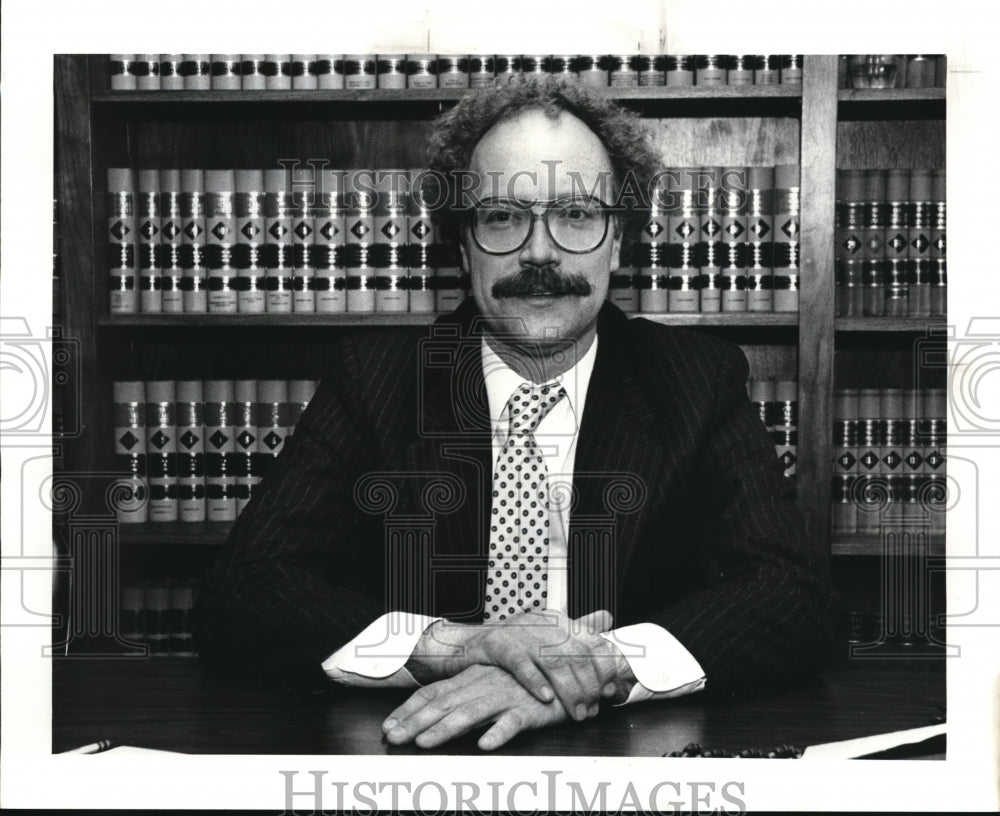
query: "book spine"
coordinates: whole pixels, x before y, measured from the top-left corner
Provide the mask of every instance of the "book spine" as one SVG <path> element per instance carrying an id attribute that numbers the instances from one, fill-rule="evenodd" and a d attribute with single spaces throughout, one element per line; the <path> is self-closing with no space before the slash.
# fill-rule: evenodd
<path id="1" fill-rule="evenodd" d="M 371 170 L 360 169 L 348 171 L 346 178 L 345 223 L 345 265 L 347 272 L 347 312 L 375 312 L 375 294 L 374 271 L 370 264 L 370 248 L 373 242 L 375 195 Z"/>
<path id="2" fill-rule="evenodd" d="M 878 484 L 878 478 L 880 471 L 880 456 L 882 445 L 880 407 L 880 397 L 878 389 L 860 389 L 858 393 L 859 473 L 857 483 L 858 533 L 877 533 L 880 529 L 883 492 Z"/>
<path id="3" fill-rule="evenodd" d="M 317 179 L 317 170 L 312 166 L 292 168 L 293 207 L 292 230 L 293 256 L 293 280 L 292 311 L 298 313 L 311 313 L 316 311 L 315 289 L 313 281 L 316 273 L 313 259 L 315 243 L 315 187 Z"/>
<path id="4" fill-rule="evenodd" d="M 775 384 L 773 380 L 767 380 L 749 379 L 748 384 L 748 395 L 769 437 L 774 433 L 775 409 Z"/>
<path id="5" fill-rule="evenodd" d="M 748 170 L 746 265 L 741 288 L 737 269 L 735 277 L 736 287 L 723 295 L 722 311 L 748 311 L 751 299 L 750 294 L 754 291 L 764 291 L 765 281 L 769 284 L 773 278 L 774 203 L 775 168 L 771 166 L 750 166 Z"/>
<path id="6" fill-rule="evenodd" d="M 137 79 L 135 66 L 136 54 L 110 54 L 108 66 L 110 78 L 110 87 L 112 91 L 133 91 L 137 89 Z"/>
<path id="7" fill-rule="evenodd" d="M 212 70 L 210 54 L 184 54 L 184 58 L 181 64 L 181 72 L 184 78 L 184 89 L 191 91 L 206 91 L 211 89 Z"/>
<path id="8" fill-rule="evenodd" d="M 315 64 L 315 69 L 318 79 L 318 89 L 342 90 L 344 86 L 343 54 L 318 54 Z"/>
<path id="9" fill-rule="evenodd" d="M 235 314 L 238 310 L 238 293 L 237 280 L 238 272 L 234 264 L 234 252 L 237 233 L 234 204 L 235 192 L 235 170 L 206 170 L 205 175 L 205 212 L 206 238 L 205 255 L 207 271 L 208 311 L 212 313 Z"/>
<path id="10" fill-rule="evenodd" d="M 184 54 L 160 54 L 160 90 L 183 90 L 185 86 L 185 80 L 182 68 L 184 61 Z"/>
<path id="11" fill-rule="evenodd" d="M 136 87 L 137 91 L 160 91 L 160 54 L 137 54 L 135 63 Z"/>
<path id="12" fill-rule="evenodd" d="M 924 462 L 926 477 L 925 490 L 931 512 L 931 532 L 945 533 L 945 510 L 947 506 L 948 488 L 946 480 L 947 400 L 947 391 L 942 388 L 929 388 L 924 390 L 922 398 L 924 449 Z"/>
<path id="13" fill-rule="evenodd" d="M 911 314 L 922 317 L 930 315 L 930 255 L 931 213 L 933 208 L 931 171 L 924 169 L 913 169 L 910 174 L 910 209 L 909 230 Z"/>
<path id="14" fill-rule="evenodd" d="M 930 219 L 929 278 L 929 314 L 935 316 L 945 316 L 947 311 L 946 224 L 947 217 L 946 200 L 946 175 L 944 170 L 932 172 L 932 210 Z"/>
<path id="15" fill-rule="evenodd" d="M 290 380 L 288 384 L 288 402 L 289 406 L 288 419 L 288 431 L 286 440 L 291 437 L 302 415 L 308 406 L 318 386 L 318 381 L 312 380 Z"/>
<path id="16" fill-rule="evenodd" d="M 145 523 L 148 519 L 148 488 L 146 478 L 146 409 L 144 384 L 140 381 L 115 381 L 113 385 L 113 413 L 116 471 L 127 474 L 116 481 L 116 489 L 121 495 L 121 500 L 116 503 L 118 520 L 122 523 Z"/>
<path id="17" fill-rule="evenodd" d="M 169 652 L 171 656 L 180 657 L 196 657 L 193 635 L 193 620 L 194 608 L 197 595 L 197 583 L 193 578 L 171 584 L 169 588 L 169 606 L 167 630 L 169 634 Z"/>
<path id="18" fill-rule="evenodd" d="M 205 263 L 205 197 L 204 172 L 199 169 L 181 169 L 180 174 L 182 230 L 182 264 L 184 275 L 182 282 L 184 313 L 206 313 L 208 309 L 207 290 L 206 286 L 207 270 Z"/>
<path id="19" fill-rule="evenodd" d="M 634 265 L 634 244 L 630 242 L 623 242 L 620 249 L 619 264 L 618 268 L 612 272 L 609 281 L 608 300 L 625 313 L 636 313 L 639 309 L 639 294 L 637 277 Z M 412 312 L 413 282 L 411 278 L 411 310 Z"/>
<path id="20" fill-rule="evenodd" d="M 909 170 L 889 169 L 887 173 L 886 192 L 886 226 L 884 250 L 886 255 L 885 270 L 886 283 L 885 306 L 885 314 L 900 316 L 908 314 L 910 310 L 909 295 L 909 228 L 908 224 L 909 208 Z"/>
<path id="21" fill-rule="evenodd" d="M 884 274 L 886 210 L 886 178 L 884 170 L 864 170 L 863 175 L 864 192 L 863 213 L 864 219 L 861 234 L 864 289 L 863 313 L 868 316 L 877 316 L 885 314 L 885 296 L 886 282 Z"/>
<path id="22" fill-rule="evenodd" d="M 749 195 L 748 190 L 749 181 L 747 167 L 728 167 L 723 169 L 721 188 L 721 270 L 717 273 L 711 269 L 703 269 L 702 311 L 718 312 L 722 307 L 722 293 L 720 281 L 723 275 L 735 280 L 746 280 L 747 268 L 747 219 Z"/>
<path id="23" fill-rule="evenodd" d="M 232 455 L 235 451 L 235 433 L 233 423 L 234 386 L 232 381 L 204 381 L 205 405 L 204 409 L 206 449 L 205 459 L 206 485 L 206 513 L 208 521 L 235 521 L 237 514 L 235 479 L 232 473 Z"/>
<path id="24" fill-rule="evenodd" d="M 880 456 L 884 477 L 887 484 L 887 494 L 890 505 L 890 510 L 895 518 L 899 517 L 907 498 L 906 481 L 904 466 L 904 391 L 898 388 L 884 388 L 880 394 L 880 412 L 883 423 L 883 442 Z"/>
<path id="25" fill-rule="evenodd" d="M 639 309 L 641 313 L 666 313 L 670 308 L 670 291 L 671 279 L 674 273 L 669 267 L 663 251 L 667 245 L 661 242 L 653 243 L 640 242 L 633 247 L 634 259 L 638 266 L 637 282 L 639 293 Z M 696 268 L 685 270 L 688 274 L 677 273 L 678 286 L 682 279 L 690 280 L 698 273 Z"/>
<path id="26" fill-rule="evenodd" d="M 298 90 L 314 90 L 318 88 L 318 77 L 312 70 L 317 58 L 317 54 L 293 54 L 291 62 L 292 88 Z"/>
<path id="27" fill-rule="evenodd" d="M 141 313 L 162 313 L 162 296 L 160 234 L 161 230 L 160 201 L 161 196 L 159 170 L 140 170 L 138 174 L 138 238 L 139 306 Z"/>
<path id="28" fill-rule="evenodd" d="M 262 478 L 269 470 L 274 458 L 280 454 L 289 430 L 289 411 L 287 382 L 283 380 L 260 380 L 257 384 L 257 429 L 258 447 L 261 463 L 260 474 Z"/>
<path id="29" fill-rule="evenodd" d="M 792 478 L 796 475 L 797 457 L 797 431 L 798 413 L 797 382 L 793 380 L 777 380 L 774 385 L 775 399 L 774 437 L 777 455 L 783 465 L 785 478 Z"/>
<path id="30" fill-rule="evenodd" d="M 253 492 L 261 477 L 255 472 L 256 456 L 258 452 L 257 391 L 257 380 L 235 380 L 234 385 L 233 426 L 235 442 L 235 451 L 231 456 L 233 465 L 232 470 L 235 482 L 237 513 L 241 513 L 250 501 Z"/>
<path id="31" fill-rule="evenodd" d="M 147 470 L 150 498 L 148 519 L 152 522 L 177 522 L 179 514 L 176 459 L 177 450 L 175 405 L 176 399 L 175 382 L 166 380 L 153 380 L 145 383 L 146 407 L 146 421 Z"/>
<path id="32" fill-rule="evenodd" d="M 436 231 L 431 219 L 431 209 L 425 197 L 424 183 L 427 178 L 425 171 L 419 168 L 409 170 L 409 195 L 407 199 L 407 236 L 404 250 L 407 260 L 410 294 L 410 312 L 430 313 L 435 311 L 434 272 L 434 244 L 436 240 Z"/>
<path id="33" fill-rule="evenodd" d="M 144 627 L 146 639 L 149 646 L 151 657 L 165 657 L 170 655 L 170 623 L 169 619 L 171 583 L 168 579 L 158 579 L 144 583 Z"/>
<path id="34" fill-rule="evenodd" d="M 240 54 L 211 54 L 211 90 L 238 90 L 242 87 L 241 78 L 242 59 Z"/>
<path id="35" fill-rule="evenodd" d="M 858 472 L 858 390 L 846 389 L 836 391 L 834 404 L 833 447 L 832 528 L 835 534 L 853 533 L 857 531 L 857 509 L 854 503 L 854 485 Z"/>
<path id="36" fill-rule="evenodd" d="M 290 169 L 283 168 L 268 168 L 264 172 L 267 249 L 266 312 L 287 313 L 292 312 L 292 292 L 294 272 L 294 246 L 292 238 L 293 202 Z"/>
<path id="37" fill-rule="evenodd" d="M 136 266 L 136 231 L 134 177 L 131 168 L 109 168 L 107 172 L 109 285 L 110 289 L 110 312 L 115 313 L 137 313 L 139 309 L 139 284 Z"/>
<path id="38" fill-rule="evenodd" d="M 315 308 L 318 313 L 340 313 L 346 311 L 346 295 L 343 247 L 345 241 L 344 202 L 345 171 L 322 168 L 319 175 L 318 207 L 314 222 L 313 264 L 315 268 L 313 283 L 315 294 Z"/>
<path id="39" fill-rule="evenodd" d="M 243 90 L 266 90 L 266 78 L 265 67 L 267 63 L 266 54 L 243 54 L 241 66 L 241 86 Z"/>
<path id="40" fill-rule="evenodd" d="M 838 174 L 837 195 L 836 264 L 840 271 L 841 289 L 841 314 L 845 316 L 860 316 L 864 310 L 864 277 L 862 228 L 864 221 L 864 178 L 861 170 L 839 170 Z"/>
<path id="41" fill-rule="evenodd" d="M 799 165 L 777 165 L 775 169 L 775 183 L 776 187 L 774 223 L 776 227 L 773 254 L 774 272 L 771 305 L 775 312 L 797 312 L 799 305 L 799 282 L 801 235 L 801 194 Z M 765 298 L 760 301 L 760 311 L 764 311 Z M 750 311 L 755 311 L 752 301 L 748 306 Z"/>
<path id="42" fill-rule="evenodd" d="M 267 90 L 288 90 L 292 89 L 291 64 L 291 54 L 267 54 L 264 66 L 266 79 L 265 86 Z"/>
<path id="43" fill-rule="evenodd" d="M 640 289 L 640 311 L 666 311 L 672 306 L 679 307 L 686 302 L 689 306 L 694 302 L 700 303 L 697 290 L 692 293 L 692 283 L 701 275 L 704 250 L 702 238 L 702 216 L 698 182 L 701 175 L 701 167 L 671 168 L 667 181 L 670 203 L 667 209 L 668 237 L 665 246 L 663 241 L 648 244 L 647 257 L 639 257 L 635 259 L 639 269 L 638 282 Z M 678 292 L 684 292 L 685 297 L 670 297 L 674 290 L 675 286 Z"/>
<path id="44" fill-rule="evenodd" d="M 408 234 L 407 203 L 410 193 L 410 180 L 406 170 L 378 170 L 375 175 L 376 199 L 373 217 L 373 253 L 376 278 L 375 308 L 377 312 L 407 312 L 409 308 L 408 283 L 405 263 L 401 251 Z"/>
<path id="45" fill-rule="evenodd" d="M 266 251 L 264 173 L 258 169 L 245 170 L 235 170 L 236 193 L 234 203 L 236 235 L 233 251 L 238 277 L 235 283 L 237 294 L 237 311 L 241 313 L 261 313 L 266 311 L 266 290 L 267 268 Z"/>
<path id="46" fill-rule="evenodd" d="M 161 191 L 160 206 L 160 243 L 159 247 L 161 264 L 161 310 L 165 313 L 180 313 L 184 311 L 184 288 L 187 278 L 184 271 L 185 253 L 182 247 L 183 235 L 183 221 L 180 171 L 176 169 L 163 169 L 159 173 Z"/>
<path id="47" fill-rule="evenodd" d="M 181 380 L 176 383 L 177 476 L 178 488 L 178 514 L 181 522 L 203 522 L 206 518 L 205 463 L 204 396 L 202 382 L 198 380 Z"/>

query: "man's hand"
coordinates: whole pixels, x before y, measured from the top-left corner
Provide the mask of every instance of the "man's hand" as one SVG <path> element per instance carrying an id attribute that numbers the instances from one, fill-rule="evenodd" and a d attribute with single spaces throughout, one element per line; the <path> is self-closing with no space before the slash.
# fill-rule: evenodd
<path id="1" fill-rule="evenodd" d="M 385 720 L 382 727 L 388 742 L 397 745 L 414 742 L 421 748 L 436 747 L 475 728 L 492 722 L 493 726 L 478 740 L 479 749 L 490 750 L 500 747 L 522 731 L 563 722 L 568 718 L 559 701 L 544 703 L 534 698 L 507 672 L 494 666 L 472 665 L 454 677 L 436 682 L 418 690 Z M 586 712 L 588 717 L 596 715 L 599 706 L 594 702 Z"/>
<path id="2" fill-rule="evenodd" d="M 620 651 L 599 635 L 612 627 L 611 613 L 601 610 L 574 620 L 556 611 L 544 610 L 518 614 L 499 623 L 474 626 L 460 626 L 441 621 L 434 624 L 425 632 L 407 666 L 421 682 L 455 676 L 472 665 L 491 665 L 505 670 L 540 702 L 547 703 L 558 700 L 569 716 L 578 721 L 585 719 L 590 709 L 604 697 L 613 697 L 624 672 L 630 674 Z"/>

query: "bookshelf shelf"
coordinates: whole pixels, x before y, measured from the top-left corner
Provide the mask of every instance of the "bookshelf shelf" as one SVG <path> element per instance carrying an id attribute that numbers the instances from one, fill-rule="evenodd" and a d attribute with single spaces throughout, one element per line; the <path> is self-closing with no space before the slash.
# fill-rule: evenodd
<path id="1" fill-rule="evenodd" d="M 945 101 L 947 91 L 943 88 L 905 88 L 903 89 L 842 89 L 838 91 L 838 101 L 843 103 L 880 104 L 902 102 L 922 102 Z"/>
<path id="2" fill-rule="evenodd" d="M 857 316 L 859 317 L 836 317 L 835 322 L 835 332 L 899 332 L 921 334 L 931 330 L 942 329 L 946 324 L 946 318 L 942 316 L 928 317 Z"/>
<path id="3" fill-rule="evenodd" d="M 247 91 L 241 90 L 113 92 L 105 91 L 93 94 L 93 103 L 100 105 L 156 105 L 238 103 L 281 103 L 285 104 L 320 103 L 350 104 L 365 103 L 416 103 L 455 102 L 470 89 L 373 89 L 369 90 L 295 90 Z M 605 93 L 612 99 L 631 102 L 654 102 L 664 100 L 794 99 L 802 97 L 802 87 L 793 85 L 773 85 L 741 87 L 675 87 L 608 88 Z"/>
<path id="4" fill-rule="evenodd" d="M 890 554 L 895 555 L 904 554 L 904 548 L 894 542 L 890 542 L 887 549 L 881 538 L 878 534 L 839 534 L 833 536 L 831 544 L 831 554 L 835 556 L 880 556 L 884 554 Z M 940 556 L 945 554 L 945 535 L 941 533 L 931 533 L 929 541 L 929 549 L 922 555 Z M 913 552 L 913 548 L 906 548 L 906 552 Z M 886 533 L 891 536 L 891 529 Z"/>
<path id="5" fill-rule="evenodd" d="M 179 327 L 269 326 L 288 327 L 323 326 L 358 326 L 381 327 L 430 325 L 440 315 L 435 313 L 418 314 L 410 313 L 309 313 L 287 314 L 103 314 L 98 317 L 98 325 L 114 327 Z M 798 313 L 763 313 L 750 315 L 743 313 L 633 313 L 630 318 L 642 317 L 661 324 L 674 325 L 742 327 L 798 327 Z"/>
<path id="6" fill-rule="evenodd" d="M 227 522 L 162 522 L 160 523 L 128 524 L 119 525 L 119 542 L 125 546 L 154 547 L 165 546 L 220 546 L 225 542 L 232 524 Z"/>

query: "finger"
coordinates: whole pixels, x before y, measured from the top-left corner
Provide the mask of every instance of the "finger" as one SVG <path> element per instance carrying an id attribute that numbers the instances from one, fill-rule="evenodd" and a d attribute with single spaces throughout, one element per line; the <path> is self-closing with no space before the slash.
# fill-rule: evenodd
<path id="1" fill-rule="evenodd" d="M 551 684 L 557 698 L 571 718 L 578 721 L 585 718 L 586 709 L 579 710 L 579 706 L 584 703 L 585 691 L 571 665 L 572 659 L 562 655 L 556 655 L 540 659 L 539 664 L 543 672 Z"/>
<path id="2" fill-rule="evenodd" d="M 580 632 L 585 632 L 596 634 L 610 630 L 613 623 L 613 616 L 606 610 L 597 610 L 574 620 L 575 627 L 573 631 Z"/>
<path id="3" fill-rule="evenodd" d="M 493 719 L 501 707 L 495 697 L 484 697 L 464 703 L 441 718 L 431 726 L 416 735 L 414 742 L 419 748 L 434 748 L 471 730 Z"/>
<path id="4" fill-rule="evenodd" d="M 445 681 L 439 681 L 423 687 L 412 694 L 403 704 L 392 711 L 382 724 L 383 733 L 389 732 L 401 722 L 405 721 L 429 703 L 440 693 L 442 685 Z"/>
<path id="5" fill-rule="evenodd" d="M 505 711 L 494 724 L 478 741 L 479 748 L 486 751 L 495 750 L 508 742 L 517 734 L 531 726 L 517 708 Z"/>
<path id="6" fill-rule="evenodd" d="M 518 657 L 510 661 L 501 662 L 500 667 L 510 672 L 520 685 L 541 702 L 549 703 L 555 699 L 556 695 L 545 675 L 535 664 L 529 655 L 521 652 Z"/>

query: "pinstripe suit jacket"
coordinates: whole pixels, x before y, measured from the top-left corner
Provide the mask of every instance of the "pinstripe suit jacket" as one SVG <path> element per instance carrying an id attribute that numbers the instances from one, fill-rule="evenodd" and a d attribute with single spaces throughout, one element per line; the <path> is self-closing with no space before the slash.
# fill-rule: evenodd
<path id="1" fill-rule="evenodd" d="M 403 329 L 352 337 L 339 344 L 333 369 L 324 379 L 271 473 L 235 525 L 221 559 L 203 587 L 199 611 L 200 651 L 204 656 L 285 673 L 305 666 L 315 672 L 322 661 L 382 613 L 397 608 L 472 622 L 481 620 L 491 494 L 491 438 L 475 305 L 470 301 L 428 329 Z M 617 626 L 647 620 L 663 626 L 681 641 L 705 669 L 709 689 L 746 688 L 813 670 L 824 658 L 832 621 L 826 558 L 819 544 L 808 537 L 772 445 L 744 391 L 748 364 L 738 348 L 723 341 L 625 316 L 607 304 L 598 319 L 599 344 L 577 448 L 568 548 L 569 612 L 574 617 L 602 607 L 611 611 Z"/>

